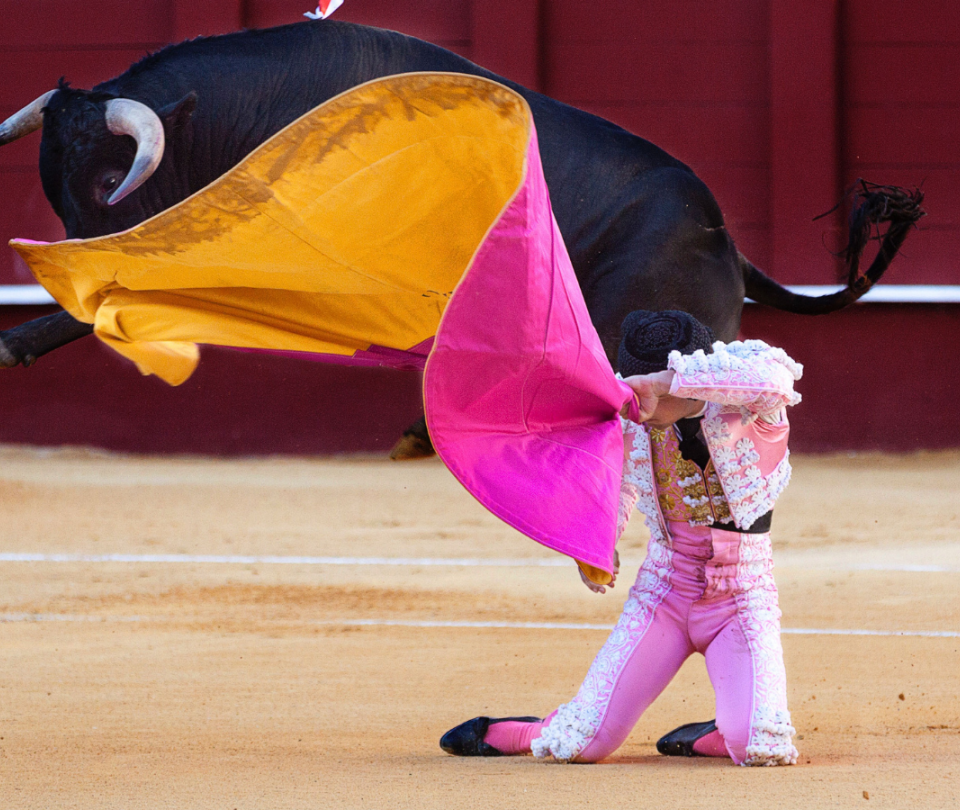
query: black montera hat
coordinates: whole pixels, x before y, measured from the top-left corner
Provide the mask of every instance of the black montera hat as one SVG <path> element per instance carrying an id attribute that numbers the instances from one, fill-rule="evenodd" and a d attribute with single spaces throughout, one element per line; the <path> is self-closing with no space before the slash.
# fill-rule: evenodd
<path id="1" fill-rule="evenodd" d="M 659 312 L 640 310 L 630 313 L 625 319 L 622 326 L 622 339 L 618 354 L 619 373 L 624 377 L 658 372 L 666 369 L 669 355 L 675 349 L 682 354 L 690 354 L 701 348 L 706 353 L 711 352 L 714 339 L 712 331 L 686 312 L 672 310 Z"/>

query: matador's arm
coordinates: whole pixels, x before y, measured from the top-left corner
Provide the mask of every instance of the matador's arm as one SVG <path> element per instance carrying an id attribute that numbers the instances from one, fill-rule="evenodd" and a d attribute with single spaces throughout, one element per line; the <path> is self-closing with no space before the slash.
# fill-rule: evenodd
<path id="1" fill-rule="evenodd" d="M 672 396 L 713 402 L 732 409 L 740 409 L 745 418 L 776 415 L 785 407 L 799 403 L 801 398 L 792 385 L 802 376 L 802 366 L 794 361 L 781 349 L 772 347 L 758 339 L 726 344 L 717 342 L 711 355 L 700 351 L 687 355 L 672 352 L 667 367 L 675 373 L 668 393 Z"/>

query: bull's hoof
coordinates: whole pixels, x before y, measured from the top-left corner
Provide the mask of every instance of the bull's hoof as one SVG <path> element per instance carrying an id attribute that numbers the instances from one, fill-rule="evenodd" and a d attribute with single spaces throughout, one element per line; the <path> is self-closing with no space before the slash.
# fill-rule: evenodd
<path id="1" fill-rule="evenodd" d="M 392 449 L 389 456 L 393 460 L 412 460 L 432 457 L 436 452 L 432 444 L 429 439 L 410 433 L 405 433 Z"/>
<path id="2" fill-rule="evenodd" d="M 13 368 L 19 364 L 19 360 L 8 348 L 2 339 L 0 339 L 0 368 Z"/>

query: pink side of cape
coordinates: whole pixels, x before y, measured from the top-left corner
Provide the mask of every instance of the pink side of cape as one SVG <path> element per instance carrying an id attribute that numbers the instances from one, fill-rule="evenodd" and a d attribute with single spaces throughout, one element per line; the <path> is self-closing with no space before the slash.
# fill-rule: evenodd
<path id="1" fill-rule="evenodd" d="M 483 243 L 446 309 L 425 371 L 424 392 L 427 421 L 438 454 L 461 483 L 491 512 L 544 546 L 611 572 L 622 469 L 623 440 L 618 411 L 632 395 L 615 377 L 590 318 L 564 244 L 553 217 L 535 135 L 529 144 L 526 181 Z"/>

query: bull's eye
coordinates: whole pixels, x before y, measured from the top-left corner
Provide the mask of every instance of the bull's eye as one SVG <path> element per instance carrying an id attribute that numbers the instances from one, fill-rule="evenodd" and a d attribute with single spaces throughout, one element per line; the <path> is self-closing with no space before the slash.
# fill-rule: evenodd
<path id="1" fill-rule="evenodd" d="M 98 203 L 103 206 L 109 205 L 108 201 L 113 192 L 122 184 L 123 174 L 119 172 L 112 171 L 101 176 L 95 189 L 94 193 Z"/>

